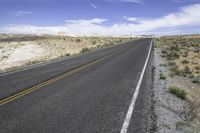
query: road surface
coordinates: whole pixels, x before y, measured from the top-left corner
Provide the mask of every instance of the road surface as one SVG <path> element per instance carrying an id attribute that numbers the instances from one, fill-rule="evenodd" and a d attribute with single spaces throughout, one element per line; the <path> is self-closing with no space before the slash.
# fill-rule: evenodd
<path id="1" fill-rule="evenodd" d="M 56 61 L 49 63 L 28 68 L 18 71 L 0 75 L 0 132 L 3 133 L 121 133 L 132 132 L 136 133 L 151 132 L 153 131 L 152 121 L 153 113 L 152 90 L 152 59 L 153 53 L 151 47 L 151 39 L 139 39 L 141 40 L 132 41 L 124 44 L 102 49 L 89 53 Z M 139 82 L 141 79 L 141 85 Z"/>

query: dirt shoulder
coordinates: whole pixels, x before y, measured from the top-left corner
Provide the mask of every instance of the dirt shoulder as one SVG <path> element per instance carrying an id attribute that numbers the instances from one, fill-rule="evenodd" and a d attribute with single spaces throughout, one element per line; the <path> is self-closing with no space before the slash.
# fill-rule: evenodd
<path id="1" fill-rule="evenodd" d="M 200 65 L 199 58 L 200 53 L 195 50 L 198 45 L 198 40 L 184 39 L 179 37 L 175 37 L 171 38 L 167 37 L 167 40 L 164 38 L 157 39 L 155 42 L 154 59 L 155 72 L 154 81 L 154 89 L 155 111 L 157 119 L 157 132 L 170 132 L 168 133 L 175 132 L 186 133 L 190 132 L 192 133 L 196 133 L 200 132 L 200 99 L 199 101 L 200 93 L 200 86 L 197 82 L 193 82 L 194 78 L 198 78 L 198 74 L 195 66 Z M 192 55 L 195 57 L 187 56 L 183 56 L 187 50 L 190 53 L 187 55 Z M 190 60 L 187 64 L 182 63 L 180 64 L 184 60 Z M 173 67 L 177 67 L 179 72 L 174 71 Z M 177 46 L 180 50 L 176 50 Z M 188 70 L 184 70 L 187 66 Z M 175 49 L 176 51 L 172 51 Z M 186 46 L 185 41 L 187 44 Z"/>

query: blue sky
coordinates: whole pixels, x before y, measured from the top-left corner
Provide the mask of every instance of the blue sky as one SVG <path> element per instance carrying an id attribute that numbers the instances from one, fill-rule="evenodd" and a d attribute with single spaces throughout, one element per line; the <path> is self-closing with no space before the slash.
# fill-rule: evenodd
<path id="1" fill-rule="evenodd" d="M 56 34 L 59 32 L 64 32 L 71 35 L 80 35 L 103 34 L 108 35 L 151 34 L 177 34 L 200 33 L 200 14 L 200 0 L 0 0 L 0 32 L 3 33 L 44 34 L 42 33 L 52 34 Z"/>

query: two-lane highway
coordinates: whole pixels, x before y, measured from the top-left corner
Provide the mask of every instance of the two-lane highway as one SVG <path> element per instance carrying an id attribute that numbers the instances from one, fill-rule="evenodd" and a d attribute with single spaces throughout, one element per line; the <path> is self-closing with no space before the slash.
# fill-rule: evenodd
<path id="1" fill-rule="evenodd" d="M 94 52 L 73 57 L 54 62 L 49 63 L 2 75 L 0 75 L 0 132 L 3 133 L 87 133 L 125 133 L 126 131 L 131 132 L 150 132 L 151 128 L 151 120 L 150 120 L 152 108 L 151 97 L 151 55 L 151 39 L 141 39 L 112 47 L 98 50 Z M 127 122 L 127 117 L 131 118 Z"/>

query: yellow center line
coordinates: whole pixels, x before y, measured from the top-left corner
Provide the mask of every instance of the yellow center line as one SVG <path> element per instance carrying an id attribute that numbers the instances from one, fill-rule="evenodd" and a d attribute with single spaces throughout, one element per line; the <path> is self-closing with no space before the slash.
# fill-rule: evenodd
<path id="1" fill-rule="evenodd" d="M 63 74 L 51 79 L 39 84 L 34 86 L 30 88 L 25 89 L 25 90 L 15 94 L 6 98 L 0 100 L 0 106 L 15 100 L 16 99 L 17 99 L 34 91 L 46 86 L 55 82 L 71 75 L 80 71 L 84 69 L 101 61 L 104 60 L 109 57 L 117 53 L 117 51 L 120 51 L 118 50 L 112 53 L 102 57 L 86 64 L 73 69 Z"/>

